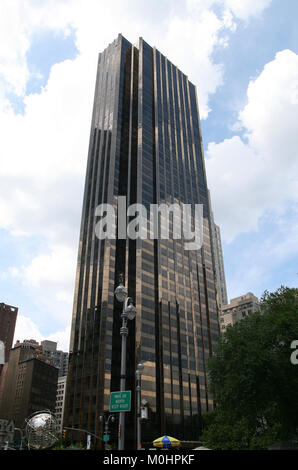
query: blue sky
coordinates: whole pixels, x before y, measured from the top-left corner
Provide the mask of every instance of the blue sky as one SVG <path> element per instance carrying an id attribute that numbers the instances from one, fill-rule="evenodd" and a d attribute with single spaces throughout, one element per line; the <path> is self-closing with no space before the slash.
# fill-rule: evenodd
<path id="1" fill-rule="evenodd" d="M 211 0 L 165 1 L 114 0 L 108 3 L 91 0 L 16 1 L 2 0 L 0 8 L 0 121 L 2 132 L 0 148 L 0 301 L 20 307 L 15 339 L 33 338 L 58 340 L 60 348 L 68 349 L 78 237 L 95 79 L 97 55 L 121 32 L 133 43 L 140 36 L 160 50 L 197 85 L 208 182 L 216 221 L 221 226 L 228 296 L 232 298 L 250 291 L 260 297 L 265 289 L 274 290 L 281 285 L 297 286 L 298 234 L 298 183 L 298 123 L 298 34 L 297 29 L 298 3 L 294 0 Z"/>

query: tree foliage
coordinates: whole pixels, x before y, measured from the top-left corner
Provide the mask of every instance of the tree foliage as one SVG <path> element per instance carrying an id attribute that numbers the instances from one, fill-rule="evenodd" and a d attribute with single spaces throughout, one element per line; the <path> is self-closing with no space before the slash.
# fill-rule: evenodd
<path id="1" fill-rule="evenodd" d="M 251 449 L 266 448 L 274 442 L 290 440 L 297 434 L 298 426 L 298 366 L 291 363 L 290 359 L 292 351 L 291 342 L 298 339 L 298 289 L 282 287 L 273 293 L 265 292 L 261 300 L 259 311 L 252 314 L 229 328 L 219 339 L 214 355 L 208 360 L 209 389 L 213 396 L 216 404 L 215 410 L 204 415 L 204 430 L 201 438 L 208 447 L 216 449 Z"/>

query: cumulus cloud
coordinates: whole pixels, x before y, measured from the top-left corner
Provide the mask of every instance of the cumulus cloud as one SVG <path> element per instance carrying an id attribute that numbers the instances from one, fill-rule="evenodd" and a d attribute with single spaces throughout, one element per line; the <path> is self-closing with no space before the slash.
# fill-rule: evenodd
<path id="1" fill-rule="evenodd" d="M 26 61 L 26 53 L 30 45 L 30 43 L 23 20 L 23 8 L 20 2 L 14 2 L 3 0 L 0 5 L 0 93 L 0 99 L 4 92 L 4 85 L 6 90 L 20 95 L 24 93 L 26 83 L 29 77 L 29 73 Z"/>
<path id="2" fill-rule="evenodd" d="M 260 15 L 263 11 L 265 9 L 270 6 L 272 0 L 240 0 L 242 1 L 236 0 L 224 0 L 224 3 L 227 9 L 228 9 L 238 18 L 243 20 L 247 20 L 252 17 Z"/>
<path id="3" fill-rule="evenodd" d="M 31 285 L 35 286 L 44 287 L 45 285 L 50 286 L 55 286 L 62 289 L 60 295 L 62 297 L 66 295 L 64 293 L 67 288 L 69 283 L 72 284 L 75 271 L 75 252 L 66 246 L 53 246 L 52 251 L 48 254 L 41 254 L 34 258 L 29 265 L 24 268 L 24 280 Z"/>
<path id="4" fill-rule="evenodd" d="M 72 307 L 75 275 L 76 271 L 77 247 L 73 248 L 66 245 L 54 245 L 50 244 L 48 250 L 39 254 L 30 260 L 29 265 L 10 267 L 2 276 L 3 280 L 12 279 L 20 282 L 22 287 L 26 290 L 27 295 L 31 296 L 39 307 L 39 312 L 34 316 L 34 320 L 41 323 L 51 329 L 53 324 L 62 326 L 69 324 Z"/>
<path id="5" fill-rule="evenodd" d="M 269 1 L 244 1 L 246 8 L 241 10 L 232 0 L 225 0 L 217 12 L 213 7 L 220 4 L 219 0 L 205 0 L 184 2 L 168 0 L 161 3 L 157 0 L 145 3 L 138 0 L 102 2 L 88 0 L 88 8 L 83 0 L 53 0 L 49 2 L 40 2 L 29 0 L 2 0 L 0 7 L 0 121 L 1 134 L 0 147 L 0 226 L 9 231 L 12 237 L 37 236 L 44 239 L 43 249 L 23 266 L 16 266 L 3 276 L 12 276 L 32 289 L 42 308 L 47 304 L 46 312 L 51 307 L 54 316 L 64 315 L 70 321 L 71 293 L 73 286 L 85 171 L 98 52 L 104 49 L 121 31 L 133 43 L 140 36 L 163 52 L 176 65 L 181 68 L 198 87 L 201 117 L 205 119 L 210 111 L 209 98 L 223 82 L 223 69 L 221 64 L 215 63 L 212 55 L 215 47 L 227 47 L 230 34 L 236 29 L 236 18 L 248 17 L 268 6 Z M 47 83 L 40 92 L 26 96 L 26 86 L 30 78 L 27 55 L 33 37 L 48 30 L 68 35 L 72 33 L 78 53 L 74 60 L 66 60 L 52 66 Z M 15 114 L 10 98 L 11 93 L 22 97 L 24 102 L 24 114 Z M 256 159 L 257 152 L 251 147 L 250 151 Z M 238 141 L 231 144 L 241 146 L 245 145 Z M 158 22 L 155 15 L 158 9 L 159 15 Z"/>
<path id="6" fill-rule="evenodd" d="M 15 93 L 24 94 L 29 75 L 21 70 L 28 69 L 26 55 L 33 35 L 48 29 L 69 34 L 70 27 L 74 30 L 78 55 L 75 60 L 68 60 L 52 66 L 48 82 L 41 92 L 24 96 L 25 114 L 15 114 L 12 106 L 6 96 L 0 94 L 1 157 L 0 176 L 0 225 L 15 235 L 19 233 L 39 234 L 57 243 L 69 241 L 74 247 L 77 242 L 78 222 L 80 215 L 92 104 L 95 80 L 97 54 L 121 31 L 133 42 L 141 34 L 150 42 L 157 45 L 172 61 L 189 73 L 189 77 L 198 85 L 201 117 L 206 118 L 210 110 L 208 102 L 210 94 L 214 93 L 223 80 L 222 66 L 213 62 L 212 53 L 215 46 L 226 44 L 221 33 L 233 31 L 233 19 L 226 9 L 220 17 L 210 9 L 217 1 L 205 0 L 200 2 L 188 1 L 182 9 L 181 2 L 167 2 L 162 9 L 158 3 L 141 7 L 137 1 L 104 3 L 93 0 L 89 0 L 87 9 L 81 0 L 69 0 L 45 2 L 33 2 L 25 0 L 7 1 L 1 2 L 3 27 L 0 31 L 5 36 L 0 43 L 0 57 L 3 69 L 0 81 L 7 92 L 11 86 Z M 10 66 L 5 59 L 10 60 L 17 71 L 16 75 L 22 84 L 11 78 Z M 160 13 L 160 22 L 156 22 L 150 12 L 157 6 Z"/>
<path id="7" fill-rule="evenodd" d="M 223 68 L 221 64 L 213 64 L 211 57 L 214 47 L 221 44 L 221 33 L 226 25 L 225 21 L 218 18 L 212 11 L 205 10 L 201 10 L 193 15 L 189 15 L 187 18 L 173 17 L 168 27 L 167 33 L 161 41 L 160 49 L 182 70 L 187 74 L 190 80 L 198 85 L 198 96 L 201 113 L 201 118 L 207 118 L 210 108 L 208 103 L 210 94 L 214 93 L 219 86 L 223 83 Z"/>
<path id="8" fill-rule="evenodd" d="M 0 112 L 0 125 L 2 129 L 2 137 L 0 145 L 1 160 L 0 175 L 1 180 L 0 195 L 0 225 L 15 232 L 37 233 L 51 239 L 73 243 L 73 239 L 77 234 L 74 230 L 80 217 L 84 174 L 86 162 L 93 90 L 84 72 L 84 59 L 81 58 L 75 61 L 66 61 L 52 68 L 48 83 L 40 95 L 31 95 L 25 98 L 26 110 L 24 115 L 15 115 L 12 109 Z"/>
<path id="9" fill-rule="evenodd" d="M 18 340 L 22 341 L 26 339 L 33 339 L 39 342 L 45 340 L 49 340 L 57 342 L 57 349 L 62 351 L 68 352 L 69 348 L 70 326 L 68 326 L 63 330 L 58 331 L 46 336 L 41 333 L 40 329 L 36 323 L 32 321 L 29 317 L 18 315 L 16 325 L 13 344 Z"/>
<path id="10" fill-rule="evenodd" d="M 16 325 L 14 339 L 14 343 L 18 340 L 22 341 L 25 339 L 35 339 L 36 341 L 40 341 L 44 339 L 38 327 L 30 318 L 20 315 L 18 315 Z"/>
<path id="11" fill-rule="evenodd" d="M 184 2 L 168 0 L 161 3 L 157 0 L 147 3 L 140 3 L 139 0 L 100 2 L 96 0 L 88 0 L 88 8 L 83 0 L 53 0 L 49 2 L 34 2 L 30 0 L 2 0 L 0 8 L 0 97 L 8 90 L 20 95 L 25 95 L 26 84 L 30 77 L 26 56 L 33 36 L 42 31 L 49 30 L 67 35 L 74 29 L 76 37 L 76 45 L 80 54 L 93 59 L 119 32 L 123 32 L 130 40 L 135 41 L 140 35 L 169 54 L 169 58 L 176 62 L 178 66 L 188 65 L 188 70 L 200 87 L 202 114 L 205 115 L 205 94 L 212 93 L 221 82 L 220 72 L 217 65 L 212 62 L 211 54 L 214 46 L 228 44 L 221 36 L 224 30 L 232 31 L 236 28 L 232 17 L 246 19 L 260 13 L 269 5 L 271 0 L 242 0 L 241 2 L 232 0 L 188 0 Z M 214 6 L 220 6 L 221 13 L 215 14 L 212 10 Z M 208 72 L 209 78 L 215 74 L 209 89 L 209 81 L 204 78 Z M 201 65 L 207 66 L 207 73 Z M 156 11 L 158 11 L 158 21 L 156 21 Z M 193 53 L 196 57 L 196 61 L 193 60 Z"/>
<path id="12" fill-rule="evenodd" d="M 297 156 L 298 140 L 297 116 L 298 110 L 298 55 L 289 50 L 284 50 L 277 53 L 274 60 L 266 64 L 260 75 L 249 83 L 247 94 L 247 104 L 239 114 L 239 120 L 238 124 L 244 131 L 244 137 L 235 136 L 217 144 L 211 142 L 206 153 L 207 157 L 206 165 L 208 181 L 211 191 L 216 218 L 222 228 L 223 236 L 226 240 L 231 240 L 239 234 L 257 229 L 260 218 L 268 211 L 283 211 L 289 201 L 298 201 L 298 160 Z"/>

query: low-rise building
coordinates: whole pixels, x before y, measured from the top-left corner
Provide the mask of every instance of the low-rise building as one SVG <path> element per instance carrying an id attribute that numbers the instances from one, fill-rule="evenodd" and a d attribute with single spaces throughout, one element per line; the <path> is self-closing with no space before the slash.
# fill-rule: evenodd
<path id="1" fill-rule="evenodd" d="M 58 376 L 58 369 L 50 364 L 50 363 L 40 359 L 33 346 L 19 344 L 16 348 L 11 349 L 6 374 L 1 404 L 0 405 L 0 418 L 13 420 L 17 427 L 23 428 L 28 417 L 35 412 L 46 409 L 55 412 L 56 395 Z"/>
<path id="2" fill-rule="evenodd" d="M 57 349 L 57 342 L 52 341 L 48 340 L 41 341 L 39 344 L 36 340 L 32 339 L 28 340 L 26 339 L 21 342 L 18 339 L 15 344 L 15 347 L 22 345 L 27 346 L 31 346 L 35 351 L 35 356 L 48 363 L 56 367 L 59 371 L 58 373 L 59 377 L 66 376 L 68 368 L 68 353 Z"/>
<path id="3" fill-rule="evenodd" d="M 222 306 L 222 310 L 220 318 L 220 324 L 221 332 L 224 332 L 228 326 L 233 326 L 237 322 L 241 320 L 248 315 L 254 312 L 258 309 L 259 302 L 257 297 L 250 292 L 246 294 L 232 299 L 231 299 L 229 304 Z"/>
<path id="4" fill-rule="evenodd" d="M 61 350 L 57 350 L 57 342 L 52 341 L 48 340 L 43 340 L 45 341 L 41 341 L 41 345 L 42 349 L 44 355 L 50 359 L 53 365 L 59 369 L 59 377 L 63 377 L 67 375 L 68 365 L 68 353 Z"/>

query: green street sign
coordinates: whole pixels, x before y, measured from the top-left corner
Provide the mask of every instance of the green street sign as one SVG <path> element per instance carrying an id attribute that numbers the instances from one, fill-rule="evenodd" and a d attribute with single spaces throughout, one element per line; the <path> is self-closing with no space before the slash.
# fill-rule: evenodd
<path id="1" fill-rule="evenodd" d="M 124 391 L 120 392 L 111 392 L 110 397 L 110 412 L 117 412 L 130 411 L 131 407 L 131 391 Z"/>

